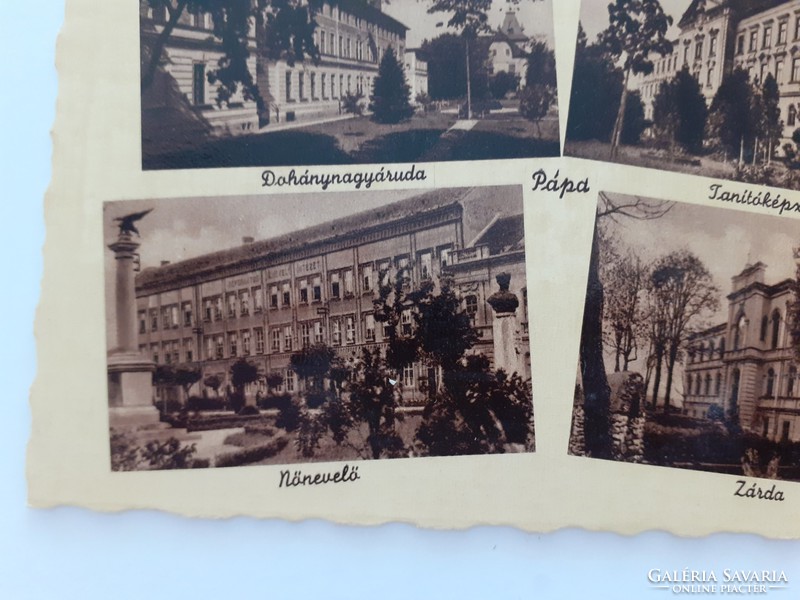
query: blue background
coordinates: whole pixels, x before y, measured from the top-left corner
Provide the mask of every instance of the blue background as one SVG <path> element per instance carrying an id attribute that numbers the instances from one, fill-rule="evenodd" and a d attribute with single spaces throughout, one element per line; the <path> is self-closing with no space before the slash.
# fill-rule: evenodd
<path id="1" fill-rule="evenodd" d="M 55 40 L 64 14 L 60 3 L 0 1 L 0 56 L 4 57 L 0 97 L 3 207 L 0 229 L 3 319 L 0 364 L 4 366 L 2 405 L 3 429 L 0 441 L 0 598 L 203 598 L 224 597 L 269 598 L 565 598 L 622 599 L 673 594 L 649 590 L 645 575 L 649 569 L 783 569 L 790 579 L 790 589 L 773 595 L 784 598 L 800 596 L 800 542 L 775 542 L 752 536 L 719 535 L 697 540 L 681 539 L 659 532 L 627 538 L 610 534 L 568 530 L 546 535 L 533 535 L 506 528 L 480 528 L 458 532 L 422 531 L 402 524 L 367 529 L 342 527 L 316 521 L 298 524 L 240 518 L 222 521 L 190 520 L 149 511 L 110 515 L 77 509 L 33 510 L 26 508 L 24 464 L 30 417 L 27 400 L 36 362 L 32 325 L 39 292 L 44 236 L 42 202 L 50 176 L 50 129 L 54 115 L 57 81 L 54 65 Z"/>

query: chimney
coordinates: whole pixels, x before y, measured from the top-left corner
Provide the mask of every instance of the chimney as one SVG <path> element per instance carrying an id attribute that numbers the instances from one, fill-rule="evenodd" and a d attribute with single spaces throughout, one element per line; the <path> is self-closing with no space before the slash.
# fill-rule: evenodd
<path id="1" fill-rule="evenodd" d="M 250 236 L 245 236 L 243 237 L 242 238 L 242 245 L 246 245 L 254 243 L 254 237 Z"/>

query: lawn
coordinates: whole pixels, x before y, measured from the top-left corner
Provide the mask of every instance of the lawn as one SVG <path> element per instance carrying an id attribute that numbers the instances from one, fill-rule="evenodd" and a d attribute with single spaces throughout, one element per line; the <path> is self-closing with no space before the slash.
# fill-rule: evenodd
<path id="1" fill-rule="evenodd" d="M 143 166 L 144 170 L 263 166 L 324 165 L 511 158 L 550 156 L 559 156 L 558 119 L 548 118 L 539 127 L 516 114 L 494 115 L 480 122 L 470 131 L 448 131 L 456 122 L 455 114 L 434 113 L 416 115 L 408 121 L 393 125 L 375 123 L 365 116 L 291 129 L 209 140 L 189 147 L 156 153 L 154 148 L 143 147 Z"/>
<path id="2" fill-rule="evenodd" d="M 662 156 L 647 156 L 651 149 L 641 146 L 621 146 L 617 160 L 611 161 L 610 156 L 610 144 L 594 140 L 588 141 L 569 141 L 565 142 L 565 155 L 607 162 L 616 162 L 628 165 L 672 171 L 694 175 L 716 178 L 732 179 L 735 168 L 733 163 L 726 163 L 707 157 L 699 157 L 699 165 L 677 160 L 671 160 Z"/>

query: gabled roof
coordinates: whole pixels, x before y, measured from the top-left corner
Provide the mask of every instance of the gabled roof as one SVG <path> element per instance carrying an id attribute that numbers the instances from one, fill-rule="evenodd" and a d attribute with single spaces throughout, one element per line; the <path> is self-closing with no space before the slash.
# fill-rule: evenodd
<path id="1" fill-rule="evenodd" d="M 502 25 L 498 29 L 513 41 L 525 42 L 528 40 L 528 36 L 524 34 L 524 27 L 519 22 L 514 11 L 510 10 L 506 12 Z"/>

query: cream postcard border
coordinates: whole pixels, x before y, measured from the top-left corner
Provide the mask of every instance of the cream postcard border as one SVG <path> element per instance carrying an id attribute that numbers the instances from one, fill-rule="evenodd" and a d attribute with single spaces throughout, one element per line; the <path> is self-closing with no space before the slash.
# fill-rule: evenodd
<path id="1" fill-rule="evenodd" d="M 776 538 L 800 538 L 800 483 L 778 482 L 787 500 L 775 502 L 735 498 L 736 477 L 567 456 L 579 337 L 597 192 L 608 191 L 719 206 L 707 198 L 711 179 L 573 159 L 538 159 L 416 165 L 428 176 L 424 182 L 371 186 L 375 189 L 417 189 L 493 185 L 523 185 L 524 193 L 537 453 L 529 454 L 359 461 L 360 481 L 314 488 L 278 488 L 280 466 L 149 472 L 116 473 L 109 470 L 103 270 L 102 202 L 111 200 L 264 194 L 265 210 L 273 193 L 320 192 L 319 188 L 268 190 L 262 187 L 261 168 L 142 172 L 140 166 L 138 63 L 138 26 L 119 25 L 138 22 L 138 5 L 128 0 L 68 0 L 57 58 L 60 86 L 54 134 L 53 179 L 45 201 L 47 234 L 41 302 L 37 314 L 38 374 L 31 393 L 32 427 L 28 459 L 29 502 L 36 508 L 69 504 L 110 511 L 149 507 L 197 517 L 255 516 L 291 519 L 323 518 L 345 523 L 370 524 L 398 521 L 439 528 L 459 528 L 482 524 L 511 525 L 535 532 L 574 526 L 631 534 L 657 528 L 692 537 L 720 531 L 757 533 Z M 562 139 L 566 120 L 579 1 L 554 1 Z M 588 181 L 589 194 L 533 191 L 532 175 L 542 168 L 549 179 Z M 362 172 L 381 168 L 361 165 L 352 167 L 308 167 L 315 173 Z M 307 473 L 325 472 L 334 466 L 315 462 L 304 469 Z M 754 186 L 725 182 L 728 189 L 745 190 Z M 780 191 L 786 198 L 800 202 L 800 193 Z"/>

